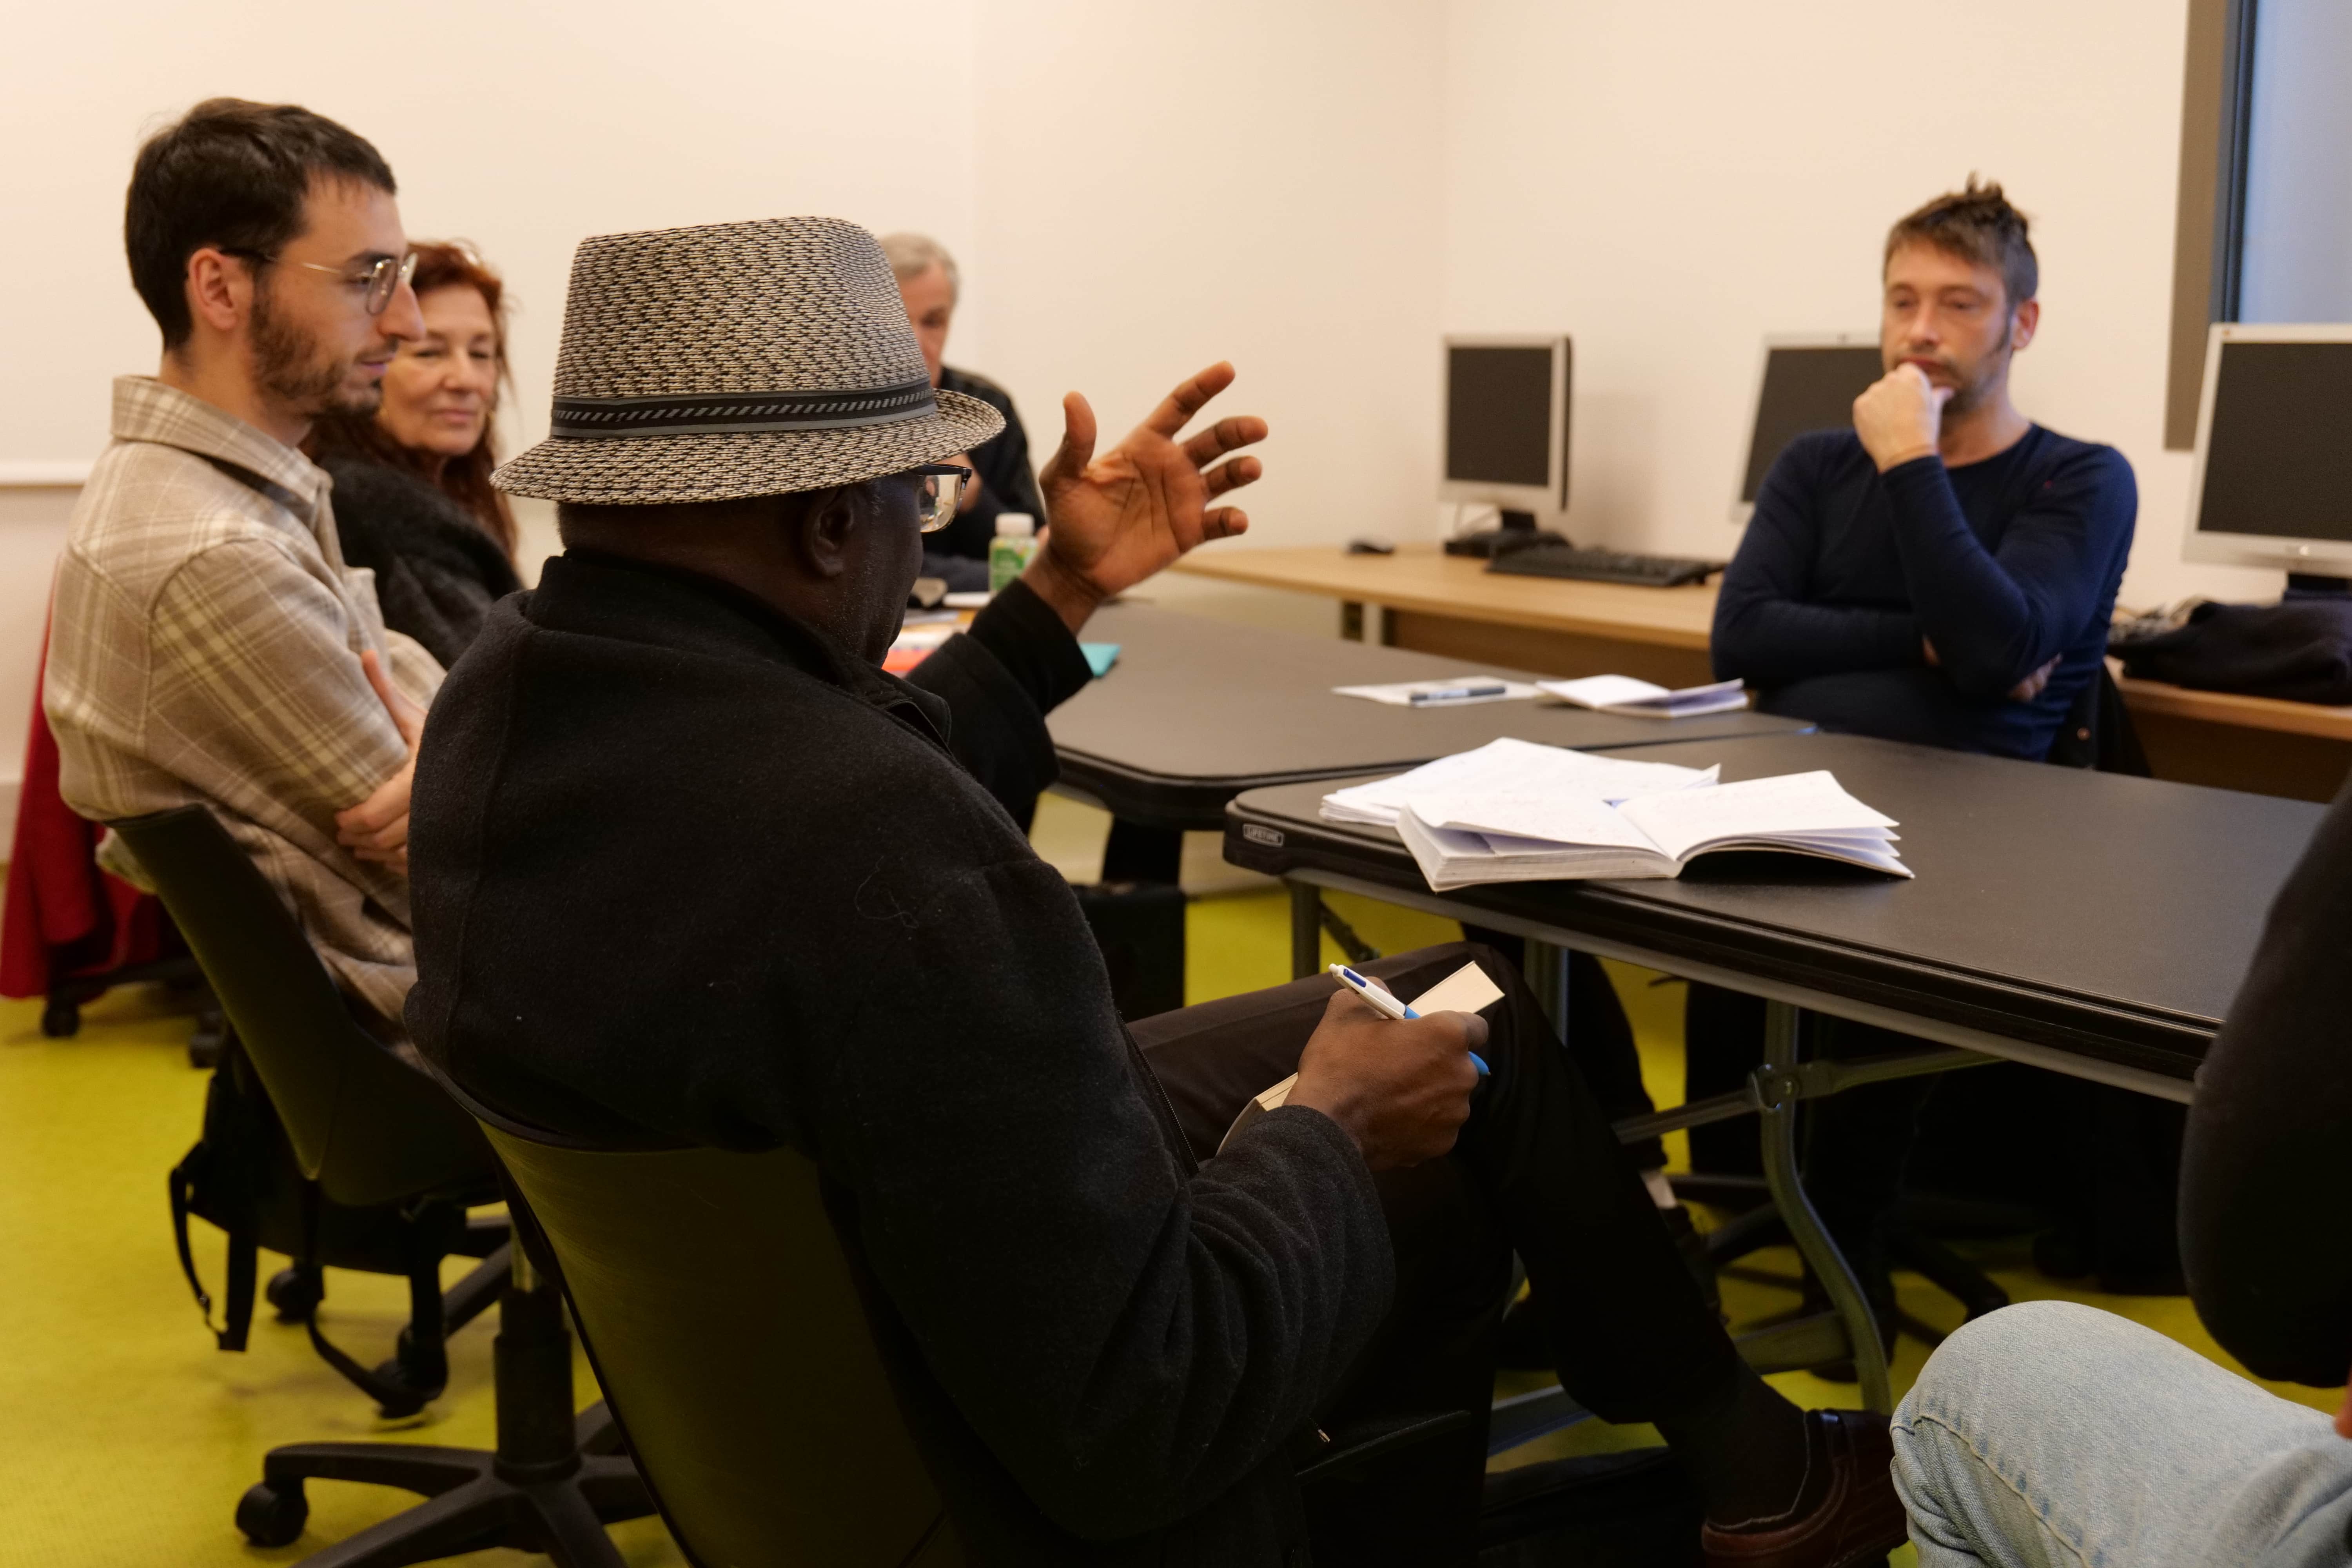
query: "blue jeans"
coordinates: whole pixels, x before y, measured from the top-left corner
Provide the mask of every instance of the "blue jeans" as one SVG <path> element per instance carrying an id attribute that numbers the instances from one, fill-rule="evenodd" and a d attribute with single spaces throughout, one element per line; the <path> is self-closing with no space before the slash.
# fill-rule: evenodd
<path id="1" fill-rule="evenodd" d="M 1921 1568 L 2166 1568 L 2193 1564 L 2319 1565 L 2352 1563 L 2352 1444 L 2336 1436 L 2325 1414 L 2279 1398 L 2170 1340 L 2128 1321 L 2083 1305 L 2043 1300 L 2013 1306 L 1966 1325 L 1937 1350 L 1894 1417 L 1895 1479 L 1907 1509 Z"/>

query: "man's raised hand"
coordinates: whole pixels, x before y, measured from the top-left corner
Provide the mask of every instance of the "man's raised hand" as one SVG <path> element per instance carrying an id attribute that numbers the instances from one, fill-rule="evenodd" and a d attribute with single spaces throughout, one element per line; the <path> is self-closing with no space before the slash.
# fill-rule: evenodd
<path id="1" fill-rule="evenodd" d="M 426 712 L 390 680 L 377 654 L 372 650 L 361 653 L 362 669 L 408 750 L 402 767 L 358 804 L 336 814 L 338 838 L 358 859 L 383 864 L 404 874 L 408 870 L 407 846 L 410 800 L 415 763 Z"/>
<path id="2" fill-rule="evenodd" d="M 1048 531 L 1024 578 L 1076 631 L 1101 601 L 1147 578 L 1201 543 L 1244 532 L 1248 518 L 1237 508 L 1209 503 L 1260 477 L 1263 466 L 1255 456 L 1228 456 L 1265 438 L 1267 424 L 1257 416 L 1230 416 L 1181 443 L 1176 439 L 1187 423 L 1234 379 L 1234 367 L 1221 361 L 1182 383 L 1114 448 L 1096 457 L 1097 424 L 1089 404 L 1076 392 L 1065 397 L 1066 433 L 1041 476 Z"/>
<path id="3" fill-rule="evenodd" d="M 1938 451 L 1941 413 L 1953 390 L 1935 385 L 1916 365 L 1907 363 L 1898 365 L 1857 397 L 1853 406 L 1853 426 L 1868 455 L 1881 473 L 1901 464 Z"/>

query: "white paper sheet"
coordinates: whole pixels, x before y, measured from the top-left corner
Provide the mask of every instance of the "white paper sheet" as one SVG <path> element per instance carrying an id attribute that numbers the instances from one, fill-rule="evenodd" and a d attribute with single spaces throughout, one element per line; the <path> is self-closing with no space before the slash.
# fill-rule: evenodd
<path id="1" fill-rule="evenodd" d="M 1505 737 L 1474 751 L 1454 754 L 1390 778 L 1338 790 L 1324 797 L 1320 814 L 1328 820 L 1393 826 L 1408 799 L 1417 795 L 1565 795 L 1614 801 L 1651 793 L 1705 785 L 1717 777 L 1716 771 L 1593 755 Z"/>

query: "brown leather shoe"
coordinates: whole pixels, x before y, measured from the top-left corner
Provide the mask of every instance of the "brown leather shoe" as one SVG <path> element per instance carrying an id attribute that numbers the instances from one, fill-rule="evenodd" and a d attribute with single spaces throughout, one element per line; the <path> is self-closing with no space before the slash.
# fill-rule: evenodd
<path id="1" fill-rule="evenodd" d="M 1706 1568 L 1855 1568 L 1878 1561 L 1906 1540 L 1906 1512 L 1894 1488 L 1891 1471 L 1892 1450 L 1887 1416 L 1862 1411 L 1815 1411 L 1808 1416 L 1817 1426 L 1832 1464 L 1829 1491 L 1816 1509 L 1780 1528 L 1734 1531 L 1704 1525 L 1701 1542 Z"/>

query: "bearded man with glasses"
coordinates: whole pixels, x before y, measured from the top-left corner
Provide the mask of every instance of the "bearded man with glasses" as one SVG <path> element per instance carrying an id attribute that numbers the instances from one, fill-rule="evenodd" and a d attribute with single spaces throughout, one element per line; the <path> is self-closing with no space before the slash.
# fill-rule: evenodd
<path id="1" fill-rule="evenodd" d="M 111 434 L 78 504 L 56 584 L 43 703 L 60 751 L 62 797 L 79 814 L 103 821 L 200 802 L 214 810 L 289 903 L 324 961 L 388 1043 L 404 1044 L 400 1008 L 414 978 L 405 840 L 415 742 L 442 669 L 419 645 L 384 627 L 370 573 L 346 566 L 336 537 L 328 476 L 296 449 L 319 416 L 375 409 L 385 363 L 423 329 L 392 173 L 374 147 L 345 128 L 300 108 L 221 99 L 203 102 L 142 146 L 128 193 L 125 231 L 131 280 L 163 332 L 159 372 L 114 383 Z M 100 862 L 137 882 L 139 869 L 110 837 Z"/>

